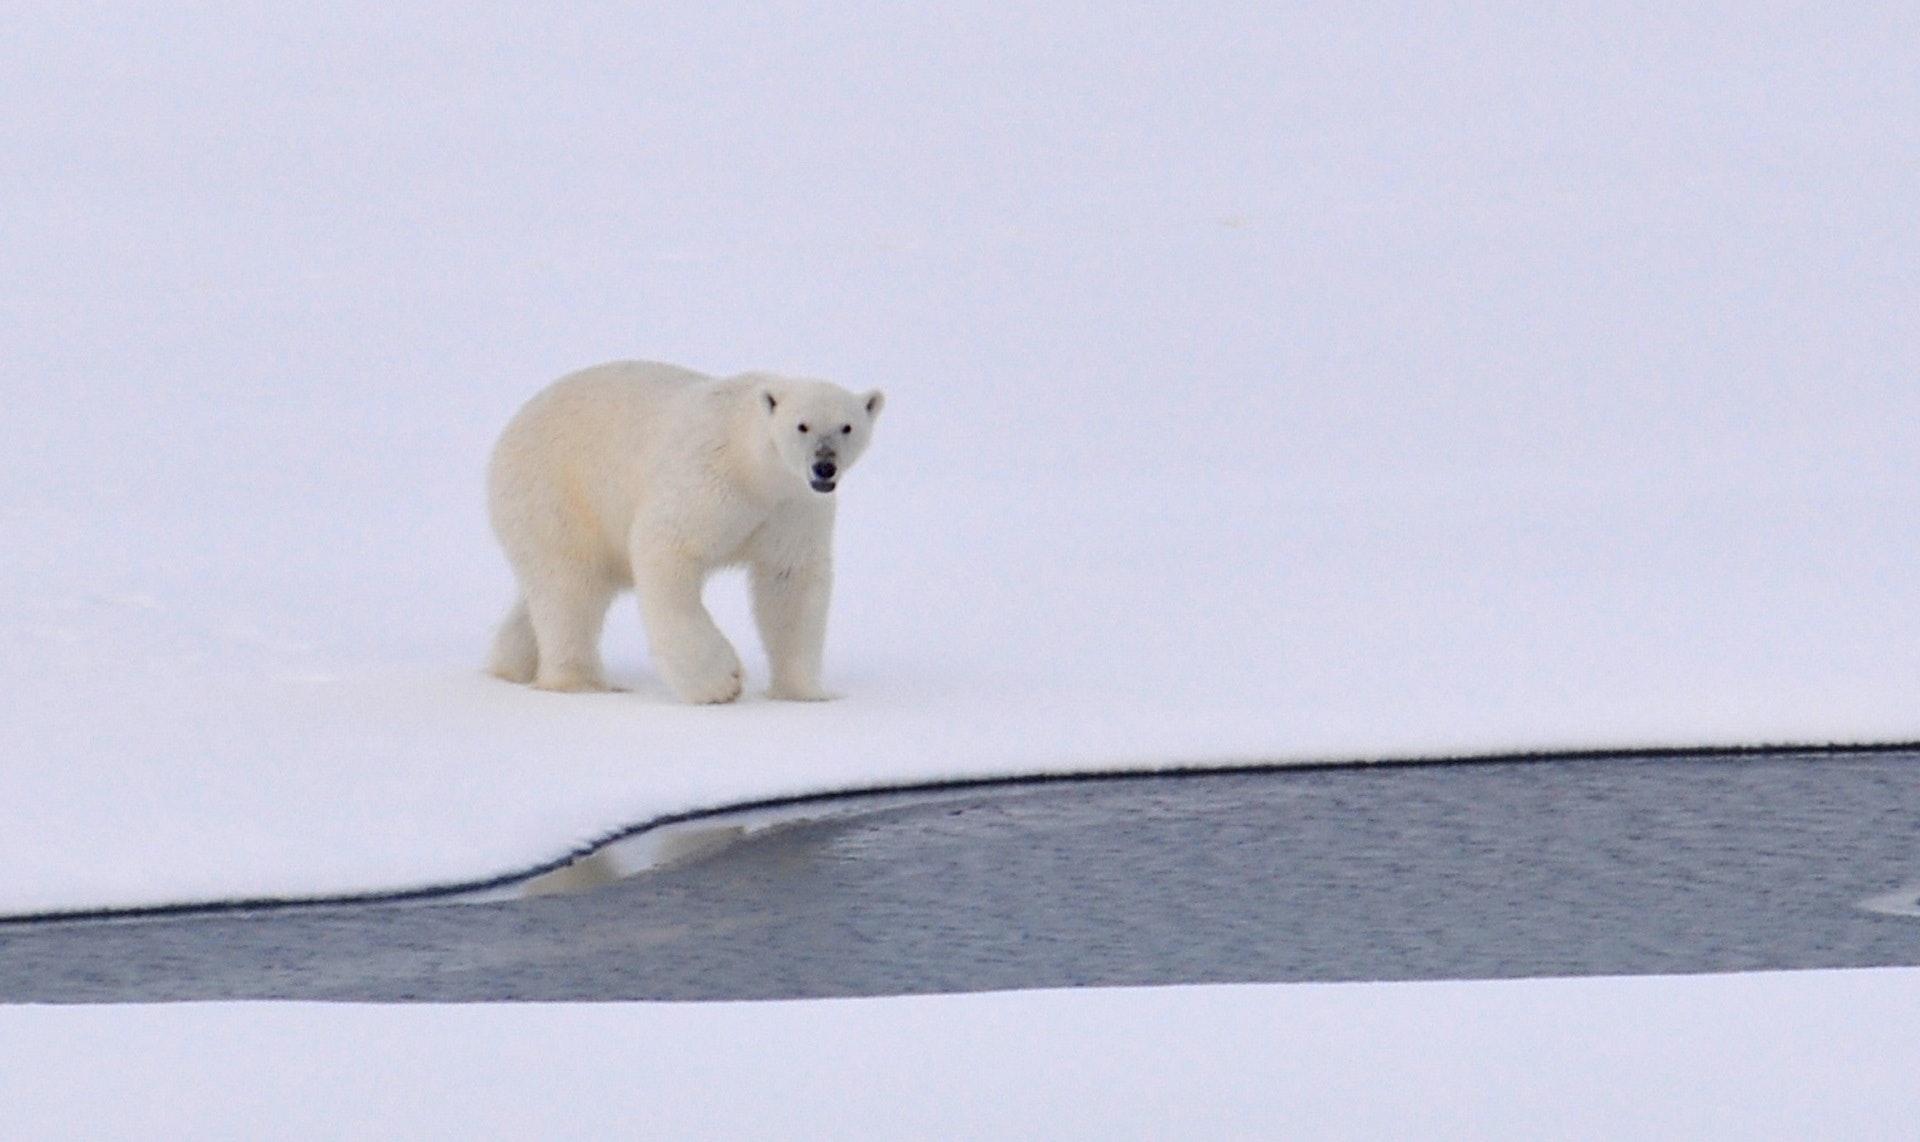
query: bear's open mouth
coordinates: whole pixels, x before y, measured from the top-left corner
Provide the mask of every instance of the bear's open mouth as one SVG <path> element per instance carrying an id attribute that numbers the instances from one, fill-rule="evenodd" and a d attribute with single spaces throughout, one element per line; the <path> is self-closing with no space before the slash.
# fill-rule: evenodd
<path id="1" fill-rule="evenodd" d="M 810 482 L 810 487 L 815 491 L 821 493 L 832 493 L 835 489 L 836 485 L 835 481 L 815 479 Z"/>

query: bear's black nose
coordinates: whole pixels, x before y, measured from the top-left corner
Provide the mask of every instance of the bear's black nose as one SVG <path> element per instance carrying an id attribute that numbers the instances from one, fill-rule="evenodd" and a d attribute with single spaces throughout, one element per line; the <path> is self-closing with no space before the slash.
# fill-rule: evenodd
<path id="1" fill-rule="evenodd" d="M 811 470 L 814 476 L 821 480 L 830 480 L 837 474 L 837 468 L 835 464 L 829 461 L 819 461 L 814 464 Z"/>

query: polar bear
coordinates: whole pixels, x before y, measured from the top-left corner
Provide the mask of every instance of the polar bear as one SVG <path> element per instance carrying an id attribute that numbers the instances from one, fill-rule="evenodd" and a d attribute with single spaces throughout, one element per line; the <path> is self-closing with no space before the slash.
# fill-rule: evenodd
<path id="1" fill-rule="evenodd" d="M 496 636 L 490 672 L 502 678 L 560 692 L 605 690 L 598 643 L 607 608 L 620 589 L 633 588 L 655 665 L 678 698 L 690 703 L 725 703 L 739 696 L 744 682 L 740 661 L 702 603 L 703 583 L 718 568 L 744 564 L 750 571 L 754 615 L 771 665 L 771 698 L 825 700 L 820 678 L 831 585 L 831 544 L 837 483 L 864 452 L 885 397 L 877 390 L 857 395 L 827 382 L 753 373 L 720 380 L 670 364 L 622 361 L 569 374 L 535 396 L 508 424 L 492 455 L 487 481 L 491 522 L 517 578 L 520 594 Z"/>

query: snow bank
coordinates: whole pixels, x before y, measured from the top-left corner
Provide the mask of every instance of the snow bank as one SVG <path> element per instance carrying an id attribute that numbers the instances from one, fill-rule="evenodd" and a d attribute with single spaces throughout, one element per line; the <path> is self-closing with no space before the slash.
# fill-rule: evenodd
<path id="1" fill-rule="evenodd" d="M 1347 6 L 984 13 L 708 5 L 671 9 L 336 6 L 269 17 L 240 6 L 12 14 L 0 47 L 0 627 L 0 912 L 404 886 L 521 867 L 653 814 L 842 785 L 1033 770 L 1634 745 L 1920 739 L 1920 495 L 1915 127 L 1920 118 L 1911 18 L 1893 11 L 1679 8 L 1459 15 Z M 480 473 L 492 437 L 526 395 L 567 369 L 626 355 L 669 359 L 714 372 L 774 367 L 890 391 L 888 417 L 845 495 L 828 681 L 849 696 L 825 707 L 675 708 L 647 667 L 629 606 L 610 622 L 610 664 L 631 695 L 535 695 L 477 675 L 509 582 L 481 518 Z M 716 605 L 758 669 L 737 582 L 718 583 Z"/>

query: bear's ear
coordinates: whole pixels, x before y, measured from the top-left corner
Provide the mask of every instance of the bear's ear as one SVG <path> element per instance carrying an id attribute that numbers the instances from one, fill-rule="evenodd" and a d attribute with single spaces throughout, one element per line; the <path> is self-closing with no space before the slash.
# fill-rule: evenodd
<path id="1" fill-rule="evenodd" d="M 876 418 L 884 406 L 885 400 L 884 393 L 876 389 L 865 394 L 864 401 L 866 411 L 870 419 Z"/>
<path id="2" fill-rule="evenodd" d="M 777 399 L 771 391 L 763 389 L 760 394 L 762 402 L 768 414 L 772 414 L 777 408 Z"/>

